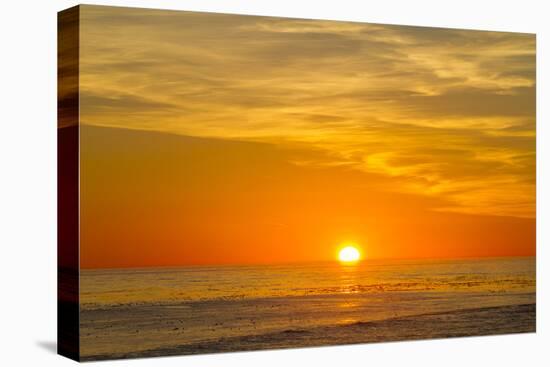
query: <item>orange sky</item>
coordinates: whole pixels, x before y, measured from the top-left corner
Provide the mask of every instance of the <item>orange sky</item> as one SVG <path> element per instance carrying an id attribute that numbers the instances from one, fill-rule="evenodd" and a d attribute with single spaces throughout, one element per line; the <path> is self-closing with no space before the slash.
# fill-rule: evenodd
<path id="1" fill-rule="evenodd" d="M 534 35 L 390 26 L 367 24 L 85 6 L 81 8 L 81 139 L 81 266 L 86 268 L 334 260 L 336 248 L 343 242 L 358 242 L 367 258 L 506 256 L 535 254 L 535 40 Z"/>

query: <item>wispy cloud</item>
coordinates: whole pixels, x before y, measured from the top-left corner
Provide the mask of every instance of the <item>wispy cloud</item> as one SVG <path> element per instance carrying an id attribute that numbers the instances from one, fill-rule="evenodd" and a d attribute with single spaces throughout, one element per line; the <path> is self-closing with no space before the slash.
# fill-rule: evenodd
<path id="1" fill-rule="evenodd" d="M 212 14 L 90 7 L 86 6 L 82 15 L 81 70 L 82 114 L 85 124 L 169 132 L 178 134 L 298 145 L 324 151 L 318 161 L 296 157 L 299 164 L 320 164 L 339 165 L 388 177 L 388 190 L 405 191 L 442 198 L 450 204 L 438 210 L 498 215 L 534 217 L 535 210 L 535 36 L 526 34 L 392 26 L 368 24 Z"/>

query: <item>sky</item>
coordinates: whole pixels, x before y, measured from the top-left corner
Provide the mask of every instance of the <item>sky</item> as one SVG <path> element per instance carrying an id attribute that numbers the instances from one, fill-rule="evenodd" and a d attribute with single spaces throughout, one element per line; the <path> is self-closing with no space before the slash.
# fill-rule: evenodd
<path id="1" fill-rule="evenodd" d="M 358 244 L 367 258 L 453 257 L 535 255 L 535 36 L 530 34 L 460 30 L 327 21 L 88 6 L 81 7 L 80 48 L 81 202 L 81 264 L 84 268 L 334 260 L 337 246 L 348 241 Z"/>

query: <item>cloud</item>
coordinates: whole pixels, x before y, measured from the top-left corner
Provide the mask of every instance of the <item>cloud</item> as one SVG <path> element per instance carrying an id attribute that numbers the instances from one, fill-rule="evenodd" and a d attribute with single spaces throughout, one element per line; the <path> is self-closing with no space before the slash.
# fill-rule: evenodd
<path id="1" fill-rule="evenodd" d="M 133 95 L 122 94 L 107 96 L 102 96 L 87 92 L 84 92 L 86 96 L 84 107 L 96 113 L 146 113 L 150 111 L 164 110 L 176 107 L 177 106 L 166 103 L 160 102 Z"/>
<path id="2" fill-rule="evenodd" d="M 394 178 L 395 186 L 388 189 L 438 197 L 452 204 L 439 210 L 528 217 L 535 216 L 535 36 L 525 34 L 294 19 L 83 6 L 81 57 L 82 119 L 86 124 L 166 132 L 175 134 L 263 142 L 324 151 L 324 161 L 295 158 L 301 164 L 341 165 L 362 172 L 374 172 Z"/>

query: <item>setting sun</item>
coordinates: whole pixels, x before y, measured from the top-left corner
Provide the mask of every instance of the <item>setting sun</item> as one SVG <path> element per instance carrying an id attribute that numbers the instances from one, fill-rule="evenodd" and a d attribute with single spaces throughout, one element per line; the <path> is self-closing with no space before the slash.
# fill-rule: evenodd
<path id="1" fill-rule="evenodd" d="M 352 262 L 357 262 L 361 257 L 359 250 L 356 247 L 352 246 L 346 246 L 339 251 L 338 257 L 341 262 L 349 263 Z"/>

